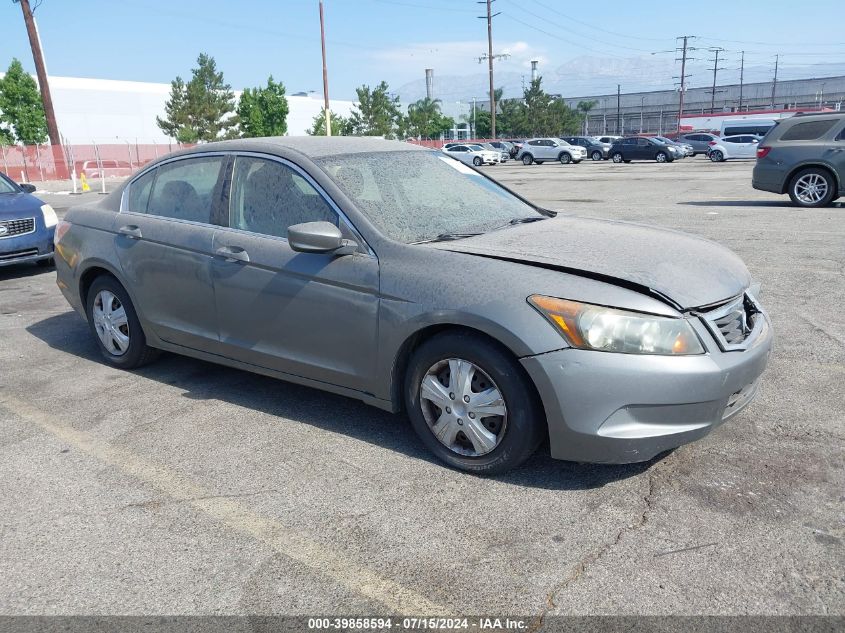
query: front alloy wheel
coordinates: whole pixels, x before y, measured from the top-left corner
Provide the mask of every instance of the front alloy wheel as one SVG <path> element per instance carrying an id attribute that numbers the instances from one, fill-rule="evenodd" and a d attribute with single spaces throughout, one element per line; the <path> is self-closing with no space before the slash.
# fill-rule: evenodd
<path id="1" fill-rule="evenodd" d="M 591 159 L 594 161 L 601 161 L 603 158 L 602 152 L 597 150 L 594 150 L 591 155 Z"/>
<path id="2" fill-rule="evenodd" d="M 569 164 L 572 160 L 571 156 L 568 153 L 564 152 L 559 155 L 559 160 L 561 164 Z"/>
<path id="3" fill-rule="evenodd" d="M 422 412 L 431 431 L 438 440 L 451 451 L 460 455 L 475 457 L 486 455 L 495 449 L 504 437 L 507 425 L 507 409 L 502 395 L 496 383 L 476 365 L 464 359 L 453 358 L 439 361 L 429 368 L 420 384 L 420 396 Z"/>
<path id="4" fill-rule="evenodd" d="M 668 155 L 663 152 L 658 152 L 655 158 L 658 163 L 663 163 L 667 162 L 668 158 L 667 156 Z"/>
<path id="5" fill-rule="evenodd" d="M 482 165 L 483 161 L 480 157 L 476 156 L 473 160 L 473 165 L 477 167 Z"/>
<path id="6" fill-rule="evenodd" d="M 527 154 L 523 155 L 522 160 L 523 165 L 530 166 L 533 162 L 533 158 L 530 154 Z"/>
<path id="7" fill-rule="evenodd" d="M 504 347 L 485 336 L 461 330 L 443 332 L 423 342 L 409 359 L 404 381 L 405 408 L 415 431 L 429 450 L 448 465 L 466 471 L 487 475 L 501 473 L 516 467 L 534 452 L 547 432 L 543 410 L 529 377 L 515 357 Z"/>

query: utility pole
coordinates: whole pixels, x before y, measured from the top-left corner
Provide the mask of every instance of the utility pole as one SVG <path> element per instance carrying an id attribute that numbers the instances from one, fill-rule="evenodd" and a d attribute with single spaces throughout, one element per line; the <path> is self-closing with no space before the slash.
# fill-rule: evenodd
<path id="1" fill-rule="evenodd" d="M 640 123 L 640 134 L 643 134 L 644 118 L 644 101 L 645 97 L 643 95 L 641 98 Z"/>
<path id="2" fill-rule="evenodd" d="M 740 80 L 739 105 L 739 112 L 743 111 L 742 110 L 743 102 L 744 74 L 744 51 L 742 51 L 741 54 Z"/>
<path id="3" fill-rule="evenodd" d="M 621 125 L 621 84 L 617 84 L 617 110 L 616 133 L 620 135 Z"/>
<path id="4" fill-rule="evenodd" d="M 773 80 L 772 86 L 771 101 L 771 109 L 774 110 L 775 108 L 776 88 L 777 84 L 777 76 L 778 70 L 779 54 L 776 54 L 775 59 L 774 75 Z"/>
<path id="5" fill-rule="evenodd" d="M 491 137 L 496 139 L 496 106 L 494 88 L 493 62 L 494 60 L 492 40 L 492 18 L 501 13 L 491 14 L 491 5 L 493 0 L 478 0 L 478 4 L 486 4 L 486 16 L 478 16 L 482 19 L 486 18 L 487 22 L 488 40 L 488 51 L 486 57 L 488 62 L 489 80 L 489 102 L 491 117 Z"/>
<path id="6" fill-rule="evenodd" d="M 680 86 L 679 95 L 679 106 L 677 131 L 680 133 L 681 129 L 681 120 L 683 116 L 686 84 L 686 80 L 687 76 L 685 72 L 686 62 L 694 58 L 688 58 L 688 51 L 694 49 L 688 46 L 688 40 L 693 38 L 696 36 L 687 36 L 689 35 L 678 38 L 683 40 L 683 44 L 681 49 L 675 49 L 682 51 L 681 64 Z"/>
<path id="7" fill-rule="evenodd" d="M 61 141 L 58 129 L 50 91 L 48 81 L 47 73 L 37 29 L 29 0 L 12 0 L 20 3 L 34 60 L 48 131 L 49 140 L 52 145 L 59 146 Z"/>
<path id="8" fill-rule="evenodd" d="M 713 81 L 711 91 L 711 100 L 710 113 L 713 114 L 715 110 L 715 99 L 717 80 L 717 72 L 723 68 L 718 67 L 719 54 L 726 49 L 719 47 L 712 47 L 708 50 L 715 53 L 713 72 Z"/>
<path id="9" fill-rule="evenodd" d="M 324 18 L 323 0 L 319 0 L 319 9 L 321 37 L 322 59 L 323 86 L 324 92 L 324 115 L 326 136 L 331 136 L 331 118 L 328 87 L 328 79 L 326 57 Z"/>
<path id="10" fill-rule="evenodd" d="M 472 115 L 473 119 L 472 126 L 472 134 L 473 138 L 477 138 L 476 115 L 476 97 L 473 97 L 473 106 Z"/>

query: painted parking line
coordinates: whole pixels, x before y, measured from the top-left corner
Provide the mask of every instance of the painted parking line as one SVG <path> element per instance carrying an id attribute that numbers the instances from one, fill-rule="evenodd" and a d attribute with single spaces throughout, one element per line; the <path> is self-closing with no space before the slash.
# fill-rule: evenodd
<path id="1" fill-rule="evenodd" d="M 14 396 L 0 392 L 0 404 L 23 420 L 43 429 L 65 443 L 159 491 L 178 501 L 196 508 L 232 530 L 255 539 L 280 554 L 307 567 L 332 580 L 352 592 L 382 604 L 390 613 L 409 613 L 429 615 L 448 615 L 448 609 L 395 582 L 354 563 L 342 555 L 286 527 L 275 520 L 258 515 L 239 502 L 218 495 L 191 482 L 162 464 L 153 462 L 63 423 L 53 416 Z"/>

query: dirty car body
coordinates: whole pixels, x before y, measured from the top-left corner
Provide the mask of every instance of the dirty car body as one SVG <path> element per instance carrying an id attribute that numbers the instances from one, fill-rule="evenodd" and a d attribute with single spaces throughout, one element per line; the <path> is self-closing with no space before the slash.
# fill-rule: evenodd
<path id="1" fill-rule="evenodd" d="M 757 289 L 741 259 L 725 248 L 699 237 L 640 225 L 563 215 L 540 209 L 478 171 L 436 152 L 384 139 L 318 138 L 227 141 L 201 146 L 154 162 L 100 203 L 71 209 L 57 234 L 58 285 L 100 338 L 120 317 L 106 323 L 103 310 L 119 313 L 121 301 L 132 305 L 147 346 L 241 368 L 349 396 L 390 411 L 406 410 L 426 444 L 450 465 L 483 473 L 501 472 L 521 461 L 547 436 L 554 458 L 590 462 L 622 463 L 642 461 L 707 434 L 753 400 L 774 338 Z M 296 175 L 291 194 L 272 193 L 281 177 L 265 178 L 269 166 Z M 190 210 L 164 195 L 183 194 L 192 164 L 196 166 Z M 277 207 L 296 217 L 275 217 Z"/>

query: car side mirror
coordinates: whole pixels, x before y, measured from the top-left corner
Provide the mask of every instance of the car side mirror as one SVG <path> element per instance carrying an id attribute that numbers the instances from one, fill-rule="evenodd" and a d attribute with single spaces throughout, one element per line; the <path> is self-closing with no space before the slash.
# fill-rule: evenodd
<path id="1" fill-rule="evenodd" d="M 36 191 L 36 187 L 32 184 L 28 183 L 20 183 L 19 186 L 23 191 L 30 194 L 35 192 Z"/>
<path id="2" fill-rule="evenodd" d="M 298 224 L 288 227 L 288 241 L 292 250 L 303 253 L 332 253 L 336 255 L 345 255 L 355 253 L 358 247 L 357 243 L 351 240 L 344 239 L 340 229 L 332 223 L 325 221 L 318 221 Z"/>

